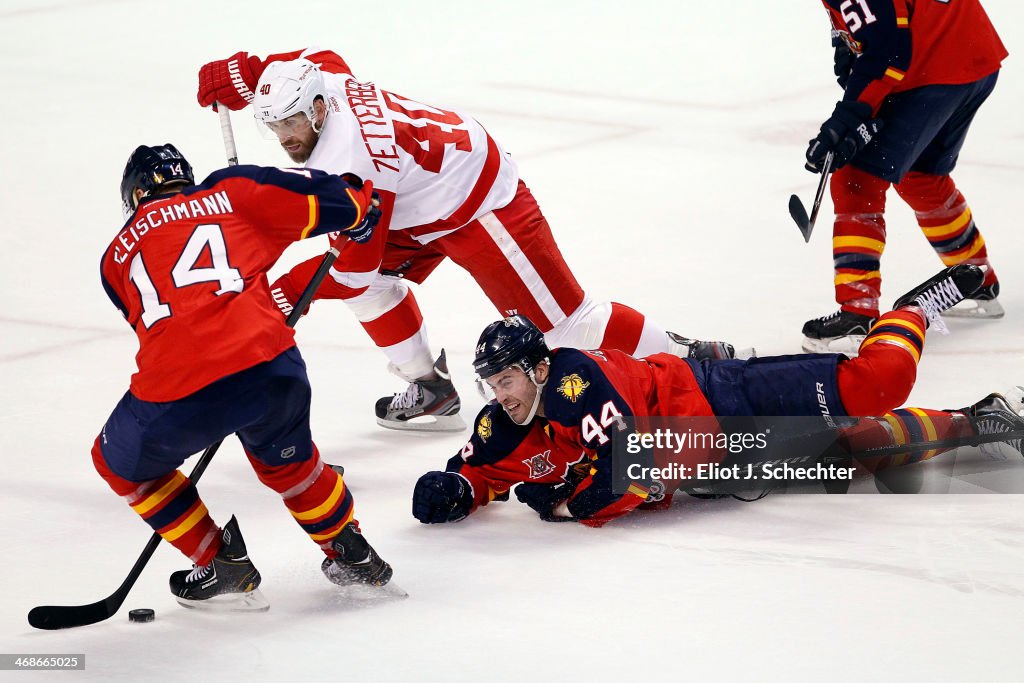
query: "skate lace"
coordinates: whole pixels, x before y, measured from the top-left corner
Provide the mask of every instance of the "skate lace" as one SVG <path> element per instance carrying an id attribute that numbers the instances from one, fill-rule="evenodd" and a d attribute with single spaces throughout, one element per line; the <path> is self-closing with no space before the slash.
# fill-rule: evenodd
<path id="1" fill-rule="evenodd" d="M 411 383 L 404 392 L 395 394 L 389 406 L 389 410 L 404 410 L 416 406 L 420 399 L 422 392 L 418 383 Z"/>
<path id="2" fill-rule="evenodd" d="M 924 292 L 914 300 L 924 311 L 927 318 L 941 334 L 948 335 L 949 331 L 941 316 L 942 312 L 963 301 L 964 297 L 962 293 L 951 278 L 946 278 Z"/>
<path id="3" fill-rule="evenodd" d="M 193 583 L 204 580 L 209 573 L 212 567 L 212 561 L 210 564 L 203 566 L 197 565 L 193 565 L 193 568 L 190 573 L 186 576 L 185 581 L 187 583 Z"/>

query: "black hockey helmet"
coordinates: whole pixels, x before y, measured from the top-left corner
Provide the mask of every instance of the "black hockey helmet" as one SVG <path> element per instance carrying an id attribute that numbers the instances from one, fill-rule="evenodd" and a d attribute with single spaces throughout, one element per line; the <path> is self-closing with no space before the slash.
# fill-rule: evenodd
<path id="1" fill-rule="evenodd" d="M 120 187 L 123 210 L 126 217 L 131 215 L 137 207 L 135 190 L 142 189 L 144 196 L 163 186 L 176 183 L 189 185 L 194 184 L 193 168 L 173 144 L 168 143 L 163 145 L 153 147 L 142 145 L 134 150 L 126 165 Z"/>
<path id="2" fill-rule="evenodd" d="M 477 343 L 473 366 L 478 376 L 482 379 L 492 376 L 509 367 L 518 367 L 529 375 L 537 363 L 549 357 L 549 351 L 542 332 L 527 317 L 517 314 L 492 323 L 485 328 Z"/>

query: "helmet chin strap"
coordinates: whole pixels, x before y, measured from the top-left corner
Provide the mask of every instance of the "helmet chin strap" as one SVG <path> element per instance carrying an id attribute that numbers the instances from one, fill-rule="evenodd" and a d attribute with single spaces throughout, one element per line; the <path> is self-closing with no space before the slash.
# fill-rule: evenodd
<path id="1" fill-rule="evenodd" d="M 521 422 L 517 421 L 512 417 L 512 421 L 519 425 L 525 425 L 530 423 L 534 418 L 538 410 L 542 394 L 542 391 L 546 384 L 546 382 L 542 383 L 537 382 L 533 368 L 526 374 L 537 389 L 531 408 L 525 419 Z"/>

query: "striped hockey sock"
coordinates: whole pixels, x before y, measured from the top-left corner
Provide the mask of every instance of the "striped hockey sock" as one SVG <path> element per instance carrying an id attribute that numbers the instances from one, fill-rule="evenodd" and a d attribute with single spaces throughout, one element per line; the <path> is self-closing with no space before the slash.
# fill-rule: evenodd
<path id="1" fill-rule="evenodd" d="M 150 527 L 197 565 L 206 565 L 213 559 L 222 544 L 220 530 L 210 516 L 195 487 L 187 477 L 177 470 L 157 479 L 140 482 L 132 482 L 118 476 L 109 469 L 103 457 L 97 437 L 92 452 L 93 463 L 99 474 L 116 493 L 121 496 Z"/>
<path id="2" fill-rule="evenodd" d="M 354 501 L 342 477 L 330 467 L 324 464 L 314 445 L 314 456 L 306 461 L 279 466 L 266 465 L 247 453 L 251 464 L 261 482 L 281 495 L 285 505 L 297 522 L 313 541 L 318 544 L 329 558 L 333 559 L 337 554 L 331 547 L 331 542 L 348 522 L 353 521 L 354 511 Z"/>

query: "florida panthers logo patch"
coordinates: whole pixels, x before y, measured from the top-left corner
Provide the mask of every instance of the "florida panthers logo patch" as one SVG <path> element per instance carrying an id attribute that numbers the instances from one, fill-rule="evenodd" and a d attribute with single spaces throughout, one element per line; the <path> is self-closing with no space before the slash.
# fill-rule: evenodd
<path id="1" fill-rule="evenodd" d="M 476 430 L 477 434 L 482 441 L 486 442 L 493 432 L 492 422 L 489 416 L 483 416 L 479 421 Z"/>
<path id="2" fill-rule="evenodd" d="M 539 479 L 553 472 L 555 468 L 550 459 L 551 450 L 547 450 L 522 461 L 530 470 L 530 479 Z"/>
<path id="3" fill-rule="evenodd" d="M 573 372 L 573 374 L 563 377 L 557 390 L 560 394 L 574 403 L 581 397 L 584 392 L 591 384 L 583 380 L 579 374 Z"/>

